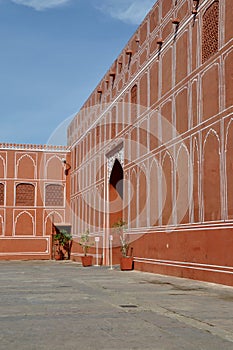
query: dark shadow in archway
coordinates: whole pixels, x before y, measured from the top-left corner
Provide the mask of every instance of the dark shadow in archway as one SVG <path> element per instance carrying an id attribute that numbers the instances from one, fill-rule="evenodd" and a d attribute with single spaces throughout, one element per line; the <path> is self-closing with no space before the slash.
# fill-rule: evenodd
<path id="1" fill-rule="evenodd" d="M 116 159 L 113 166 L 111 174 L 109 183 L 113 186 L 121 198 L 123 199 L 123 177 L 124 179 L 123 171 L 122 167 L 118 159 Z"/>
<path id="2" fill-rule="evenodd" d="M 115 160 L 110 177 L 108 186 L 109 190 L 108 199 L 109 197 L 109 216 L 107 221 L 110 229 L 111 235 L 113 239 L 113 243 L 112 258 L 113 264 L 119 264 L 121 255 L 120 250 L 120 241 L 119 232 L 116 232 L 113 227 L 119 220 L 123 220 L 123 178 L 124 176 L 122 167 L 117 158 Z"/>

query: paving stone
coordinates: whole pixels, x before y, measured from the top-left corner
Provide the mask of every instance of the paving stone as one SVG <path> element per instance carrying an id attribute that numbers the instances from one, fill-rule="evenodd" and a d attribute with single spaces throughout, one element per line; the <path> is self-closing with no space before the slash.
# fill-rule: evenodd
<path id="1" fill-rule="evenodd" d="M 58 350 L 62 349 L 71 350 L 96 349 L 113 350 L 117 349 L 128 350 L 134 349 L 161 350 L 195 350 L 199 349 L 224 350 L 233 349 L 233 323 L 232 319 L 233 303 L 233 288 L 214 284 L 195 281 L 134 271 L 124 272 L 120 271 L 118 265 L 112 270 L 106 267 L 94 267 L 83 268 L 80 264 L 68 261 L 61 262 L 49 261 L 0 261 L 0 350 L 7 350 Z"/>

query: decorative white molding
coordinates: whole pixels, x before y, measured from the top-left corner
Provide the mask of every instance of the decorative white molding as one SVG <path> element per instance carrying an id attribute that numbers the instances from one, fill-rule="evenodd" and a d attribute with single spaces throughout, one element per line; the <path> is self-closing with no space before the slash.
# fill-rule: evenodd
<path id="1" fill-rule="evenodd" d="M 121 143 L 109 152 L 106 154 L 107 160 L 107 177 L 108 181 L 109 181 L 114 164 L 116 159 L 119 161 L 123 169 L 124 167 L 124 150 L 123 143 Z"/>

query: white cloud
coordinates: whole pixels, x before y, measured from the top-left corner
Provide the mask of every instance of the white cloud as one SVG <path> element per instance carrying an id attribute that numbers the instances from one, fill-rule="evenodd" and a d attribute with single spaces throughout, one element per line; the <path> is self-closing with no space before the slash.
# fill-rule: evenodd
<path id="1" fill-rule="evenodd" d="M 156 1 L 157 0 L 102 0 L 102 4 L 98 6 L 98 9 L 112 16 L 112 17 L 122 21 L 134 24 L 140 24 L 146 15 L 150 10 Z"/>
<path id="2" fill-rule="evenodd" d="M 71 0 L 10 0 L 14 3 L 19 4 L 17 5 L 22 5 L 34 8 L 35 10 L 39 11 L 47 9 L 52 8 L 59 6 L 64 5 L 70 1 Z"/>

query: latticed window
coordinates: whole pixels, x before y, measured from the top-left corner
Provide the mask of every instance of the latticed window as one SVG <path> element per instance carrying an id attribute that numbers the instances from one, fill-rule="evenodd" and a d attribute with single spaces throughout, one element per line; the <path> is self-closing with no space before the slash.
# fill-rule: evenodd
<path id="1" fill-rule="evenodd" d="M 132 117 L 135 117 L 137 114 L 137 85 L 134 85 L 131 90 L 131 109 Z"/>
<path id="2" fill-rule="evenodd" d="M 0 205 L 3 206 L 4 204 L 4 184 L 0 183 Z"/>
<path id="3" fill-rule="evenodd" d="M 202 64 L 206 61 L 213 55 L 218 51 L 219 45 L 219 1 L 215 0 L 208 8 L 205 12 L 203 16 L 203 25 L 202 32 L 203 30 L 202 39 Z"/>
<path id="4" fill-rule="evenodd" d="M 34 206 L 35 202 L 35 188 L 33 184 L 29 184 L 21 183 L 23 184 L 18 184 L 16 187 L 16 206 Z"/>
<path id="5" fill-rule="evenodd" d="M 56 184 L 50 184 L 46 186 L 45 197 L 45 205 L 48 206 L 63 206 L 64 204 L 64 189 L 62 185 Z"/>

